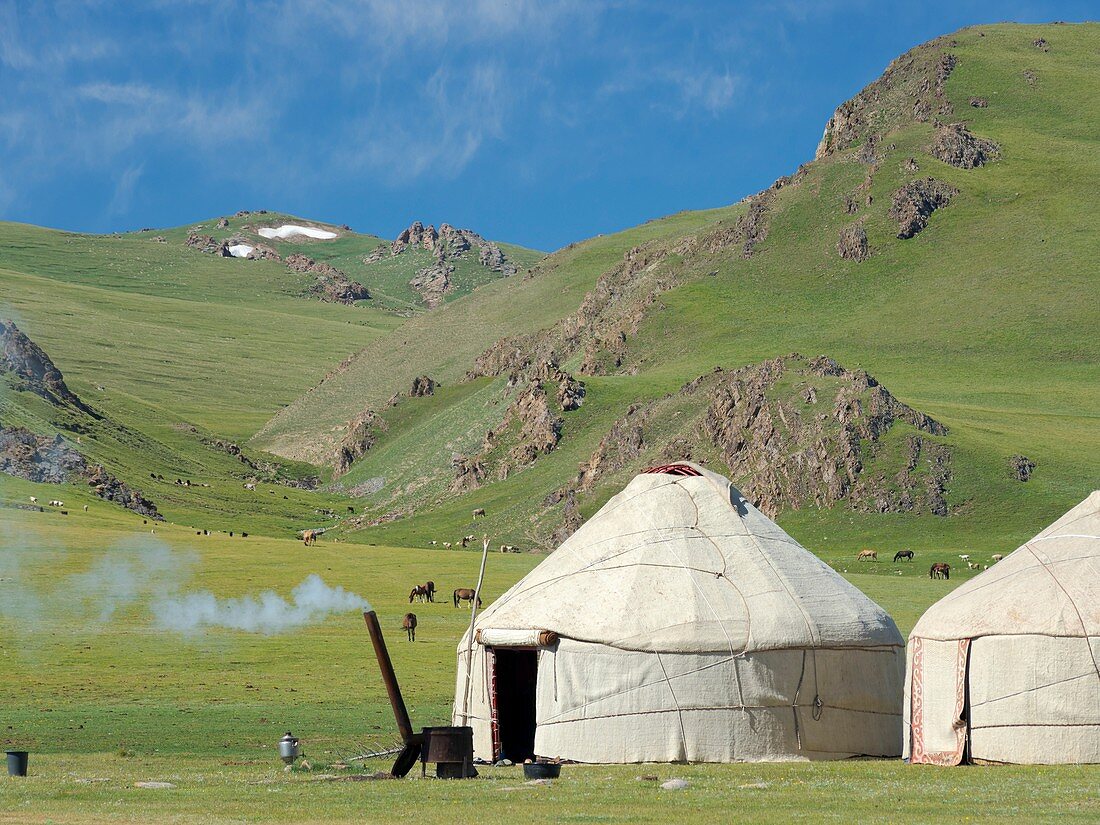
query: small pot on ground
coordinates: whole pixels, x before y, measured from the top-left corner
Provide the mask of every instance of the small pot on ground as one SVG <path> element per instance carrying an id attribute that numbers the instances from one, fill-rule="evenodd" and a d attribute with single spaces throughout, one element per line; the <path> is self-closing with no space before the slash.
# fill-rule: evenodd
<path id="1" fill-rule="evenodd" d="M 13 751 L 6 751 L 8 776 L 22 777 L 27 775 L 28 767 L 28 751 Z"/>

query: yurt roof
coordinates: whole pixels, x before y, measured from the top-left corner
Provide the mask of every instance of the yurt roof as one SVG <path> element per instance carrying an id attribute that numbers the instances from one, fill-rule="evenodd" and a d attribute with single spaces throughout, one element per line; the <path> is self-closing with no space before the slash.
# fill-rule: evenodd
<path id="1" fill-rule="evenodd" d="M 1081 637 L 1100 635 L 1100 491 L 1095 491 L 1074 508 L 1008 556 L 937 602 L 918 621 L 911 635 L 923 638 L 945 640 L 1009 634 Z"/>
<path id="2" fill-rule="evenodd" d="M 876 604 L 753 507 L 727 479 L 692 463 L 640 474 L 536 568 L 485 610 L 477 622 L 478 628 L 555 631 L 563 637 L 631 650 L 666 652 L 720 652 L 737 654 L 755 650 L 819 647 L 901 646 L 904 642 L 892 619 Z"/>

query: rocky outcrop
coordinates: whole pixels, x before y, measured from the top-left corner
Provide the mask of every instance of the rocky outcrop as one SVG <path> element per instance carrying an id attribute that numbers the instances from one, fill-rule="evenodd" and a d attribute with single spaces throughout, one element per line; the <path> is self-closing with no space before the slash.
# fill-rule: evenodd
<path id="1" fill-rule="evenodd" d="M 326 262 L 319 262 L 301 253 L 294 253 L 286 258 L 287 267 L 295 272 L 314 275 L 316 279 L 307 289 L 307 295 L 327 302 L 351 305 L 360 300 L 366 300 L 370 298 L 369 290 L 361 284 L 352 280 L 341 270 Z"/>
<path id="2" fill-rule="evenodd" d="M 87 483 L 92 486 L 97 497 L 116 504 L 148 518 L 159 520 L 163 520 L 154 503 L 143 496 L 141 492 L 132 488 L 109 473 L 100 465 L 95 465 L 87 475 Z"/>
<path id="3" fill-rule="evenodd" d="M 373 447 L 380 434 L 389 430 L 386 422 L 372 410 L 365 409 L 348 423 L 346 433 L 335 451 L 333 477 L 338 478 L 346 473 L 354 462 Z"/>
<path id="4" fill-rule="evenodd" d="M 409 282 L 410 287 L 420 293 L 426 306 L 435 307 L 444 301 L 447 295 L 456 290 L 451 277 L 455 270 L 453 261 L 475 257 L 479 264 L 503 277 L 515 275 L 516 267 L 506 256 L 498 245 L 467 229 L 458 229 L 446 223 L 441 224 L 438 230 L 432 225 L 425 226 L 421 221 L 415 221 L 389 245 L 381 245 L 363 258 L 363 262 L 368 265 L 413 250 L 428 251 L 434 258 L 433 263 L 420 269 Z"/>
<path id="5" fill-rule="evenodd" d="M 615 423 L 580 470 L 574 488 L 580 492 L 591 491 L 602 479 L 637 471 L 641 467 L 689 458 L 706 464 L 712 458 L 724 463 L 730 475 L 753 503 L 771 516 L 782 510 L 842 503 L 860 511 L 948 513 L 947 488 L 951 475 L 951 448 L 937 440 L 948 433 L 944 425 L 898 401 L 867 372 L 848 370 L 824 356 L 810 359 L 794 354 L 729 372 L 717 369 L 684 385 L 678 394 L 630 407 L 625 416 Z M 900 440 L 888 436 L 898 423 L 912 428 Z"/>
<path id="6" fill-rule="evenodd" d="M 222 257 L 232 257 L 229 248 L 230 243 L 227 241 L 220 241 L 210 235 L 204 234 L 198 234 L 193 232 L 188 235 L 184 243 L 187 247 L 204 253 L 216 255 Z"/>
<path id="7" fill-rule="evenodd" d="M 445 300 L 446 296 L 456 289 L 450 277 L 455 270 L 455 266 L 444 261 L 437 261 L 430 266 L 418 271 L 416 275 L 407 283 L 420 294 L 424 304 L 430 308 L 438 307 Z"/>
<path id="8" fill-rule="evenodd" d="M 898 222 L 898 239 L 910 239 L 926 227 L 929 218 L 934 211 L 948 205 L 953 197 L 958 194 L 958 190 L 948 184 L 930 177 L 910 182 L 894 193 L 889 216 Z"/>
<path id="9" fill-rule="evenodd" d="M 952 166 L 963 169 L 970 169 L 981 166 L 999 157 L 1000 151 L 998 145 L 993 141 L 976 137 L 963 124 L 955 123 L 942 126 L 938 128 L 929 151 L 936 158 Z"/>
<path id="10" fill-rule="evenodd" d="M 529 466 L 541 456 L 549 453 L 558 447 L 564 422 L 563 413 L 575 410 L 583 404 L 586 390 L 583 383 L 550 361 L 513 372 L 509 377 L 507 388 L 514 394 L 499 424 L 485 434 L 480 452 L 472 461 L 487 474 L 499 479 L 507 478 L 514 471 Z"/>
<path id="11" fill-rule="evenodd" d="M 1010 458 L 1009 464 L 1013 479 L 1021 482 L 1025 482 L 1029 481 L 1036 467 L 1036 463 L 1025 456 L 1017 454 Z"/>
<path id="12" fill-rule="evenodd" d="M 646 445 L 643 425 L 648 423 L 648 416 L 640 405 L 631 405 L 625 417 L 616 422 L 604 437 L 588 460 L 581 464 L 577 479 L 577 488 L 588 492 L 601 477 L 621 470 L 639 458 Z"/>
<path id="13" fill-rule="evenodd" d="M 435 390 L 440 385 L 427 375 L 422 375 L 414 378 L 409 394 L 410 397 L 424 397 L 433 395 Z"/>
<path id="14" fill-rule="evenodd" d="M 68 445 L 60 435 L 53 437 L 41 436 L 21 427 L 0 427 L 0 472 L 36 483 L 62 484 L 80 476 L 87 471 L 87 463 L 83 455 Z"/>
<path id="15" fill-rule="evenodd" d="M 487 472 L 484 466 L 476 459 L 470 459 L 462 455 L 454 455 L 452 459 L 452 467 L 454 474 L 454 478 L 450 486 L 450 491 L 454 493 L 467 492 L 479 488 L 486 479 Z"/>
<path id="16" fill-rule="evenodd" d="M 100 465 L 90 465 L 84 455 L 71 446 L 59 435 L 52 437 L 36 434 L 21 427 L 0 427 L 0 472 L 36 483 L 85 483 L 93 487 L 97 497 L 117 504 L 149 518 L 162 520 L 156 506 L 143 495 L 109 473 Z"/>
<path id="17" fill-rule="evenodd" d="M 94 417 L 100 417 L 68 388 L 61 372 L 43 350 L 29 338 L 10 320 L 0 319 L 0 372 L 10 374 L 14 379 L 14 389 L 30 391 L 55 405 L 68 405 Z"/>
<path id="18" fill-rule="evenodd" d="M 858 94 L 838 107 L 828 122 L 815 154 L 815 159 L 820 159 L 858 144 L 872 142 L 883 137 L 893 129 L 912 120 L 924 122 L 935 116 L 944 117 L 951 114 L 952 108 L 944 93 L 944 85 L 957 64 L 956 57 L 949 50 L 954 44 L 941 38 L 916 47 L 893 61 L 880 78 L 867 86 Z"/>
<path id="19" fill-rule="evenodd" d="M 773 184 L 772 187 L 747 199 L 749 209 L 731 225 L 720 227 L 702 238 L 701 243 L 702 248 L 712 253 L 732 248 L 738 248 L 742 258 L 747 259 L 752 257 L 758 244 L 765 240 L 768 234 L 770 214 L 774 203 L 774 194 L 780 187 Z M 789 179 L 787 185 L 798 182 L 801 176 L 801 172 Z"/>
<path id="20" fill-rule="evenodd" d="M 746 479 L 746 492 L 762 510 L 773 515 L 784 507 L 825 506 L 845 500 L 857 509 L 883 510 L 880 499 L 886 496 L 888 509 L 907 511 L 917 509 L 946 514 L 942 495 L 918 495 L 913 491 L 921 482 L 914 480 L 917 458 L 891 480 L 910 491 L 907 497 L 892 501 L 886 493 L 891 484 L 864 476 L 868 459 L 895 422 L 903 422 L 925 434 L 941 436 L 948 432 L 941 424 L 900 402 L 865 371 L 849 371 L 827 357 L 807 359 L 794 355 L 728 373 L 719 379 L 703 421 L 703 430 L 720 452 L 734 477 Z M 815 389 L 812 394 L 802 392 L 807 382 Z"/>
<path id="21" fill-rule="evenodd" d="M 580 528 L 584 520 L 580 513 L 575 490 L 570 489 L 565 492 L 561 523 L 554 531 L 551 536 L 551 542 L 555 547 L 561 544 Z"/>
<path id="22" fill-rule="evenodd" d="M 866 260 L 870 255 L 867 234 L 861 222 L 841 228 L 836 249 L 841 258 L 858 262 Z"/>

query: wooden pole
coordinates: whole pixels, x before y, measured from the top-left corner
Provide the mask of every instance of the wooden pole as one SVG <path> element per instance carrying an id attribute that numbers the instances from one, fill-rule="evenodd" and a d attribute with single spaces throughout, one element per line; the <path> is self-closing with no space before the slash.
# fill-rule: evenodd
<path id="1" fill-rule="evenodd" d="M 475 626 L 480 598 L 480 592 L 483 584 L 489 545 L 488 538 L 486 534 L 483 538 L 483 554 L 477 583 L 471 609 L 471 618 L 468 635 L 466 654 L 466 672 L 463 701 L 462 722 L 463 727 L 468 724 L 469 710 L 469 702 L 472 674 L 472 654 L 474 638 Z"/>

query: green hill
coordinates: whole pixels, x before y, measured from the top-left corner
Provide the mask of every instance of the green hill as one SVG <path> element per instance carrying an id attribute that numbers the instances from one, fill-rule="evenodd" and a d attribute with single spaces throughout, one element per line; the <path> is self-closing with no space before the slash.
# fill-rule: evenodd
<path id="1" fill-rule="evenodd" d="M 281 455 L 329 462 L 353 417 L 369 408 L 381 418 L 367 450 L 340 482 L 366 495 L 364 525 L 384 518 L 387 541 L 418 543 L 467 531 L 472 507 L 487 506 L 486 529 L 526 546 L 544 543 L 560 521 L 571 489 L 582 513 L 591 513 L 626 475 L 662 451 L 642 451 L 603 483 L 583 490 L 577 474 L 633 407 L 660 399 L 719 366 L 731 370 L 795 352 L 831 357 L 850 370 L 867 370 L 901 402 L 947 426 L 942 442 L 950 457 L 946 517 L 920 506 L 879 514 L 865 504 L 785 502 L 782 518 L 818 545 L 845 553 L 858 542 L 1012 546 L 1096 487 L 1098 353 L 1093 190 L 1100 174 L 1097 100 L 1083 93 L 1096 75 L 1100 25 L 1002 26 L 972 28 L 918 47 L 892 64 L 882 78 L 837 111 L 816 159 L 748 202 L 720 210 L 686 214 L 573 246 L 548 257 L 523 280 L 495 283 L 382 337 L 268 422 L 254 442 Z M 559 420 L 555 444 L 501 470 L 500 449 L 484 443 L 491 429 L 515 450 L 518 426 L 509 414 L 535 366 L 554 363 L 585 384 L 584 404 L 577 410 L 549 409 Z M 657 412 L 643 429 L 643 440 L 662 448 L 678 436 L 697 451 L 713 445 L 694 424 L 682 433 Z M 905 424 L 866 457 L 882 477 L 902 471 Z M 432 397 L 386 402 L 422 373 L 444 384 Z M 1029 482 L 1017 481 L 1010 462 L 1019 454 L 1038 464 Z M 734 468 L 738 481 L 752 490 L 754 478 Z"/>
<path id="2" fill-rule="evenodd" d="M 1096 101 L 1085 93 L 1097 71 L 1098 25 L 1003 26 L 972 28 L 915 48 L 835 113 L 815 159 L 755 197 L 721 209 L 684 213 L 571 245 L 547 257 L 457 229 L 414 224 L 394 241 L 279 213 L 248 212 L 171 229 L 99 237 L 0 223 L 2 310 L 51 356 L 79 397 L 104 415 L 99 421 L 52 407 L 6 380 L 0 423 L 80 440 L 81 452 L 149 495 L 169 518 L 190 524 L 280 532 L 321 522 L 355 541 L 418 544 L 469 534 L 473 508 L 489 509 L 482 529 L 522 547 L 549 546 L 642 465 L 689 455 L 725 472 L 824 554 L 844 560 L 857 543 L 911 544 L 919 547 L 1010 546 L 1097 486 L 1097 366 L 1093 188 L 1100 177 Z M 818 355 L 837 363 L 837 376 L 815 372 Z M 272 232 L 288 225 L 306 227 L 318 237 Z M 25 486 L 5 484 L 6 501 L 26 495 Z M 433 392 L 411 390 L 425 376 Z M 887 396 L 901 406 L 875 411 Z"/>

